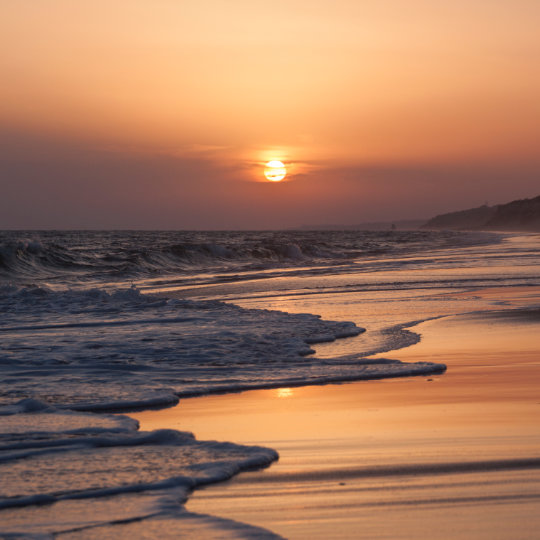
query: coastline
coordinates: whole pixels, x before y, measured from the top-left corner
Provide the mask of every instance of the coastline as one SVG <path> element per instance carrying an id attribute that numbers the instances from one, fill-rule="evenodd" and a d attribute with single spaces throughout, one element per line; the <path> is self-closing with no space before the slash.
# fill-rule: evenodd
<path id="1" fill-rule="evenodd" d="M 200 538 L 233 527 L 236 537 L 253 530 L 257 538 L 271 530 L 289 537 L 358 537 L 356 528 L 369 529 L 369 521 L 359 521 L 362 509 L 422 505 L 426 494 L 440 505 L 488 500 L 531 503 L 539 491 L 530 473 L 537 469 L 537 406 L 524 410 L 523 395 L 536 393 L 538 376 L 523 376 L 538 355 L 536 342 L 508 367 L 502 351 L 512 351 L 539 327 L 530 306 L 540 305 L 536 243 L 519 237 L 500 245 L 444 248 L 434 253 L 364 259 L 345 269 L 298 268 L 236 276 L 231 282 L 217 274 L 209 277 L 217 284 L 209 298 L 204 287 L 193 301 L 189 289 L 164 290 L 162 296 L 145 295 L 134 286 L 51 290 L 47 284 L 5 288 L 4 309 L 17 317 L 4 322 L 4 348 L 14 359 L 6 365 L 4 422 L 3 527 L 13 534 L 55 534 L 116 535 L 146 534 L 162 524 L 173 537 L 184 532 L 185 522 L 196 518 Z M 469 368 L 453 386 L 434 374 L 382 381 L 378 375 L 400 366 L 426 366 L 417 360 L 449 364 L 453 368 Z M 144 427 L 128 416 L 103 414 L 120 410 L 124 413 L 176 402 L 180 396 L 180 407 L 160 411 L 157 425 Z M 452 315 L 467 313 L 471 320 L 464 328 L 474 328 L 468 343 L 452 350 Z M 500 370 L 496 385 L 484 384 L 486 364 L 470 365 L 488 344 L 498 356 L 489 360 Z M 497 333 L 481 337 L 480 329 L 511 313 L 507 343 L 496 341 Z M 265 472 L 244 474 L 216 491 L 197 489 L 257 466 L 265 467 L 278 457 L 282 460 Z M 458 492 L 439 496 L 433 486 L 433 476 L 459 484 Z M 415 329 L 438 336 L 430 350 L 405 348 L 421 340 Z M 490 496 L 476 493 L 501 482 L 491 475 L 505 473 L 514 493 L 489 488 Z M 350 321 L 356 321 L 368 330 L 352 338 Z M 385 536 L 394 538 L 401 525 L 396 519 Z M 364 369 L 374 382 L 344 384 L 361 378 Z M 504 438 L 483 425 L 508 428 Z M 230 500 L 240 501 L 231 508 L 244 514 L 228 518 Z M 365 499 L 366 495 L 385 492 L 388 498 Z M 272 391 L 250 392 L 260 382 Z M 476 475 L 476 491 L 463 488 Z M 33 258 L 34 247 L 16 257 Z M 192 512 L 202 495 L 202 512 Z M 470 420 L 483 411 L 481 423 Z M 31 398 L 13 402 L 14 395 Z"/>
<path id="2" fill-rule="evenodd" d="M 194 431 L 199 440 L 214 439 L 267 446 L 278 450 L 281 459 L 264 471 L 244 473 L 225 483 L 194 491 L 187 504 L 188 511 L 203 512 L 263 527 L 286 537 L 409 538 L 422 534 L 434 538 L 531 538 L 540 523 L 537 510 L 540 506 L 540 403 L 536 394 L 540 378 L 540 346 L 535 338 L 539 320 L 538 311 L 520 311 L 465 315 L 425 322 L 415 329 L 423 335 L 420 343 L 386 356 L 406 361 L 434 361 L 446 363 L 449 371 L 442 375 L 247 392 L 182 400 L 175 408 L 133 414 L 144 430 L 164 427 Z"/>

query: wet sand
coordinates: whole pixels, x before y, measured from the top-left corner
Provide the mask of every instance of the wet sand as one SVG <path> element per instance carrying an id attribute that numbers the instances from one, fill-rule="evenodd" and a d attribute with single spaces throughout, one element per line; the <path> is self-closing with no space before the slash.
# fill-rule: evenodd
<path id="1" fill-rule="evenodd" d="M 267 470 L 241 474 L 231 481 L 196 491 L 189 500 L 187 509 L 261 526 L 289 538 L 414 538 L 537 539 L 540 524 L 540 311 L 518 311 L 510 315 L 497 313 L 452 317 L 424 323 L 414 329 L 423 335 L 420 344 L 382 356 L 408 361 L 431 361 L 447 363 L 448 372 L 438 376 L 259 391 L 182 400 L 176 408 L 135 414 L 143 429 L 170 428 L 193 431 L 199 439 L 213 439 L 275 447 L 281 459 Z"/>

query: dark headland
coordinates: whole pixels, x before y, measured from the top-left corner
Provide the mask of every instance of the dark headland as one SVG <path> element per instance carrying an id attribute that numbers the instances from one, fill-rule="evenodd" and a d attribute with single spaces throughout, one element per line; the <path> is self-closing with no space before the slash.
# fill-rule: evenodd
<path id="1" fill-rule="evenodd" d="M 421 226 L 424 229 L 482 230 L 519 231 L 540 231 L 540 196 L 530 199 L 516 200 L 505 204 L 492 206 L 484 205 L 480 207 L 438 215 Z"/>

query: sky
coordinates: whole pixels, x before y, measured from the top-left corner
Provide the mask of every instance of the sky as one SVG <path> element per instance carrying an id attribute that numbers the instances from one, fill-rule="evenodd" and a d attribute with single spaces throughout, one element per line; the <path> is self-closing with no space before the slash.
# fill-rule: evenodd
<path id="1" fill-rule="evenodd" d="M 0 0 L 0 228 L 39 229 L 279 229 L 304 225 L 343 224 L 429 218 L 439 213 L 540 195 L 540 3 L 536 0 L 407 0 L 284 0 L 105 0 Z M 265 162 L 281 159 L 288 173 L 282 182 L 268 182 L 264 175 Z"/>

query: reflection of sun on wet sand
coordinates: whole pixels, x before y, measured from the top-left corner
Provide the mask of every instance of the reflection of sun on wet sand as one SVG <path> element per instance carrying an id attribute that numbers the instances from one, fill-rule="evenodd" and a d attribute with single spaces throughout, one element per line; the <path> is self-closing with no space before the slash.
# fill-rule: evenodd
<path id="1" fill-rule="evenodd" d="M 422 335 L 421 343 L 390 355 L 406 361 L 432 361 L 446 363 L 449 371 L 440 376 L 261 391 L 184 400 L 175 409 L 137 414 L 143 429 L 167 427 L 194 431 L 199 439 L 216 439 L 264 445 L 279 450 L 281 460 L 265 471 L 246 473 L 227 483 L 196 492 L 187 504 L 190 511 L 204 512 L 261 526 L 290 538 L 469 538 L 482 539 L 535 538 L 540 525 L 540 348 L 538 337 L 539 311 L 516 311 L 509 313 L 471 315 L 426 322 L 416 328 Z"/>

